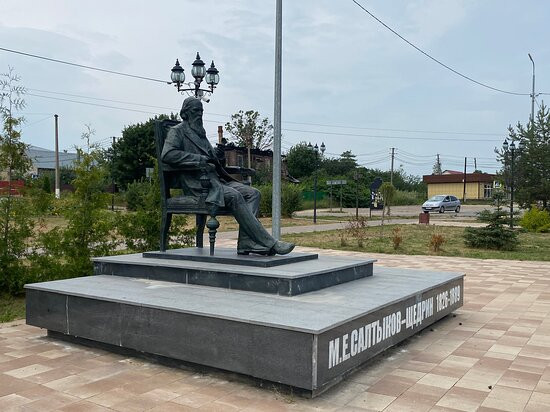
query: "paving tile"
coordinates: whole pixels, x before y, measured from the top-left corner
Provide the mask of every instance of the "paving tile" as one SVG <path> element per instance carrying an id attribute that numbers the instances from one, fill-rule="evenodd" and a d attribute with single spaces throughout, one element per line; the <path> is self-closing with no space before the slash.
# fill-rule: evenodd
<path id="1" fill-rule="evenodd" d="M 76 403 L 80 401 L 80 399 L 60 392 L 57 392 L 45 397 L 29 403 L 23 405 L 22 410 L 25 411 L 38 411 L 43 412 L 56 411 L 69 404 Z"/>
<path id="2" fill-rule="evenodd" d="M 27 366 L 21 368 L 8 371 L 5 371 L 4 374 L 18 378 L 24 378 L 42 373 L 47 372 L 54 368 L 47 366 L 39 364 L 35 364 Z"/>
<path id="3" fill-rule="evenodd" d="M 513 412 L 519 412 L 523 411 L 532 393 L 531 391 L 520 389 L 501 386 L 495 386 L 484 401 L 483 400 L 482 406 L 492 408 Z"/>
<path id="4" fill-rule="evenodd" d="M 33 401 L 21 395 L 12 393 L 12 394 L 7 395 L 0 397 L 0 410 L 4 411 L 13 410 L 26 404 L 27 404 Z"/>
<path id="5" fill-rule="evenodd" d="M 481 405 L 487 396 L 487 392 L 464 388 L 455 386 L 448 391 L 437 403 L 438 406 L 455 409 L 460 411 L 475 412 Z"/>
<path id="6" fill-rule="evenodd" d="M 360 408 L 380 411 L 387 407 L 387 406 L 397 398 L 394 396 L 389 396 L 368 391 L 361 394 L 351 401 L 346 406 L 356 407 Z"/>
<path id="7" fill-rule="evenodd" d="M 498 385 L 530 390 L 534 390 L 538 383 L 540 379 L 540 375 L 531 373 L 512 370 L 507 370 L 503 375 L 498 382 Z"/>
<path id="8" fill-rule="evenodd" d="M 457 378 L 449 376 L 433 374 L 434 373 L 428 373 L 417 382 L 420 384 L 437 387 L 439 388 L 450 389 L 458 380 Z"/>

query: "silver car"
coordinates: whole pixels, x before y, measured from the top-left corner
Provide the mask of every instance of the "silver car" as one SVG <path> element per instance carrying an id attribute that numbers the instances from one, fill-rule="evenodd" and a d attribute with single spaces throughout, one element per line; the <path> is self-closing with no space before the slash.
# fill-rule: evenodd
<path id="1" fill-rule="evenodd" d="M 440 213 L 444 213 L 447 209 L 447 211 L 453 211 L 457 213 L 460 211 L 461 204 L 459 199 L 454 196 L 450 195 L 437 195 L 432 197 L 422 204 L 422 209 L 424 212 L 437 211 Z"/>

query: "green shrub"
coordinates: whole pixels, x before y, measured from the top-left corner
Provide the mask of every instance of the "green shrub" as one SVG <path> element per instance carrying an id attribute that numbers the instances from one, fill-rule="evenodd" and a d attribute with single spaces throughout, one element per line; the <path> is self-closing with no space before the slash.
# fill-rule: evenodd
<path id="1" fill-rule="evenodd" d="M 525 212 L 519 223 L 522 227 L 532 232 L 540 232 L 542 229 L 547 231 L 550 224 L 550 213 L 544 210 L 540 210 L 536 207 L 534 205 L 531 209 Z"/>
<path id="2" fill-rule="evenodd" d="M 155 167 L 155 172 L 153 178 L 130 184 L 135 212 L 121 213 L 117 214 L 116 223 L 118 233 L 122 236 L 123 240 L 128 248 L 138 252 L 150 250 L 155 250 L 159 249 L 161 217 L 161 206 L 160 189 L 157 171 Z M 174 215 L 170 226 L 169 239 L 170 248 L 192 246 L 195 233 L 195 229 L 186 229 L 187 215 Z M 139 199 L 133 198 L 137 193 L 141 196 Z"/>
<path id="3" fill-rule="evenodd" d="M 476 228 L 470 227 L 466 228 L 464 232 L 464 237 L 465 243 L 468 247 L 485 249 L 508 250 L 514 250 L 518 244 L 517 233 L 513 230 L 504 226 L 506 214 L 500 211 L 495 211 L 488 217 L 489 221 L 488 226 Z"/>
<path id="4" fill-rule="evenodd" d="M 282 216 L 287 217 L 292 217 L 292 214 L 300 209 L 302 201 L 302 190 L 300 186 L 293 184 L 282 184 L 282 197 L 281 212 Z"/>
<path id="5" fill-rule="evenodd" d="M 256 188 L 260 191 L 261 196 L 260 203 L 260 216 L 267 217 L 271 216 L 272 204 L 272 187 L 269 183 L 265 185 L 262 185 Z"/>
<path id="6" fill-rule="evenodd" d="M 539 233 L 550 233 L 550 223 L 538 228 L 537 231 Z"/>
<path id="7" fill-rule="evenodd" d="M 32 235 L 35 222 L 32 216 L 32 207 L 28 198 L 20 197 L 8 196 L 6 197 L 0 197 L 0 226 L 2 229 L 0 232 L 0 291 L 6 291 L 13 295 L 21 294 L 23 290 L 23 285 L 31 280 L 31 276 L 28 267 L 25 263 L 29 253 L 29 240 Z"/>
<path id="8" fill-rule="evenodd" d="M 393 206 L 417 205 L 423 204 L 424 199 L 424 195 L 418 192 L 408 191 L 396 190 L 393 198 L 392 205 Z"/>
<path id="9" fill-rule="evenodd" d="M 127 189 L 125 193 L 125 198 L 126 202 L 127 210 L 131 211 L 135 211 L 139 208 L 144 206 L 144 200 L 147 195 L 149 182 L 144 179 L 127 184 Z"/>
<path id="10" fill-rule="evenodd" d="M 282 185 L 281 215 L 285 217 L 291 217 L 294 212 L 300 210 L 303 200 L 301 186 L 286 183 Z M 272 185 L 262 185 L 256 188 L 260 191 L 261 196 L 260 205 L 260 216 L 266 217 L 271 216 L 272 210 Z"/>

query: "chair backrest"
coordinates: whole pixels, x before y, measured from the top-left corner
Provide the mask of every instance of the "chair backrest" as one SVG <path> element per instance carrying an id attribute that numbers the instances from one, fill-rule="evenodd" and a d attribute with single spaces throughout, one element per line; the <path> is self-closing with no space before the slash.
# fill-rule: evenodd
<path id="1" fill-rule="evenodd" d="M 165 120 L 156 120 L 154 129 L 155 135 L 156 152 L 157 156 L 159 178 L 160 184 L 162 206 L 165 207 L 165 202 L 170 196 L 170 184 L 171 180 L 170 171 L 165 170 L 165 168 L 161 158 L 163 148 L 166 137 L 170 128 L 178 124 L 179 122 L 175 120 L 163 119 Z"/>

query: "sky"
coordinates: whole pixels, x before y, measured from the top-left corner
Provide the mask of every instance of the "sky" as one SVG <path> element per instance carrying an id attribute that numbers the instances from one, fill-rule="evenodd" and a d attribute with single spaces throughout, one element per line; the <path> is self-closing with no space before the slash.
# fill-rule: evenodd
<path id="1" fill-rule="evenodd" d="M 478 169 L 493 173 L 499 166 L 493 153 L 507 135 L 508 125 L 528 122 L 531 108 L 532 65 L 527 53 L 532 55 L 536 64 L 536 93 L 550 93 L 550 5 L 547 1 L 463 0 L 357 1 L 386 24 L 433 57 L 476 81 L 507 91 L 527 94 L 519 96 L 488 89 L 465 79 L 427 58 L 368 15 L 351 0 L 283 0 L 282 154 L 301 141 L 327 145 L 325 156 L 334 157 L 350 149 L 362 166 L 390 170 L 390 148 L 395 148 L 395 165 L 414 175 L 430 174 L 438 153 L 444 169 L 462 170 L 466 156 L 468 171 L 474 171 L 474 157 Z M 0 47 L 109 70 L 169 81 L 171 69 L 177 57 L 190 80 L 191 65 L 198 50 L 207 64 L 213 59 L 220 72 L 220 82 L 205 110 L 205 126 L 211 142 L 217 141 L 217 125 L 222 125 L 238 110 L 258 110 L 262 116 L 273 118 L 274 80 L 275 0 L 132 1 L 0 0 Z M 91 140 L 107 148 L 113 136 L 119 137 L 126 126 L 142 122 L 159 113 L 178 112 L 184 97 L 172 85 L 121 76 L 64 65 L 0 50 L 0 73 L 12 67 L 27 89 L 22 140 L 32 145 L 54 149 L 54 113 L 59 115 L 59 148 L 71 151 L 76 146 L 86 146 L 81 137 L 88 124 L 95 132 Z M 537 106 L 547 96 L 537 95 Z"/>

